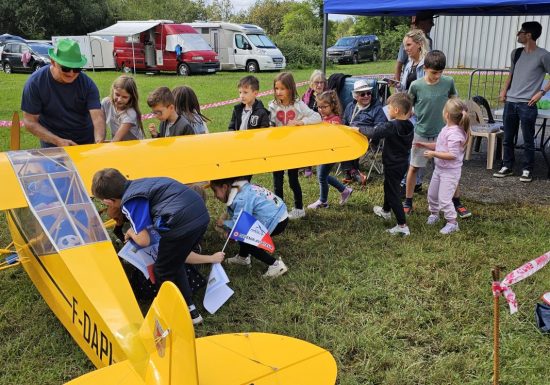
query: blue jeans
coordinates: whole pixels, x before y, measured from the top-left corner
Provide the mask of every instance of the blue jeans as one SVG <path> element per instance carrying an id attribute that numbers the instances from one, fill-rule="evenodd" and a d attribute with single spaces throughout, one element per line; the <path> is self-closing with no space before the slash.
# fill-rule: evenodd
<path id="1" fill-rule="evenodd" d="M 521 127 L 524 144 L 524 149 L 523 170 L 533 171 L 534 165 L 534 153 L 535 147 L 534 142 L 535 128 L 538 111 L 536 105 L 532 106 L 528 106 L 527 102 L 506 102 L 504 108 L 503 116 L 504 130 L 504 137 L 503 144 L 504 148 L 503 157 L 503 166 L 509 169 L 513 169 L 515 158 L 515 140 L 521 121 Z"/>
<path id="2" fill-rule="evenodd" d="M 318 178 L 320 187 L 320 196 L 319 200 L 324 203 L 326 203 L 328 199 L 328 195 L 329 185 L 335 187 L 339 192 L 343 192 L 346 187 L 336 178 L 330 175 L 330 173 L 334 165 L 335 164 L 324 164 L 318 166 L 317 171 Z"/>

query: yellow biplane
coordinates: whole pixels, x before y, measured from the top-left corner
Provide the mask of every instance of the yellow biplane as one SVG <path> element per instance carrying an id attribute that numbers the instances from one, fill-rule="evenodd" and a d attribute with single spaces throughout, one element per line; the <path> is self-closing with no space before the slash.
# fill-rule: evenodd
<path id="1" fill-rule="evenodd" d="M 237 333 L 195 338 L 193 326 L 182 295 L 173 284 L 165 282 L 144 319 L 103 223 L 90 197 L 91 180 L 97 170 L 107 167 L 119 168 L 129 179 L 162 175 L 187 183 L 301 167 L 313 164 L 337 162 L 357 158 L 366 152 L 367 138 L 343 126 L 320 124 L 311 126 L 288 127 L 71 147 L 14 151 L 0 154 L 0 173 L 4 182 L 0 194 L 0 210 L 5 211 L 14 246 L 22 265 L 49 306 L 80 347 L 98 369 L 74 380 L 69 384 L 205 384 L 220 385 L 247 384 L 264 385 L 269 384 L 310 385 L 335 384 L 337 365 L 329 352 L 310 343 L 286 336 L 260 333 Z"/>

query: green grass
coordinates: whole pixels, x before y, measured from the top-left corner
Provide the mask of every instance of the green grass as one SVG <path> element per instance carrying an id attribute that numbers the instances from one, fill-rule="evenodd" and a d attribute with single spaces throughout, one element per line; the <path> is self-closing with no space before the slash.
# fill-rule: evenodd
<path id="1" fill-rule="evenodd" d="M 439 235 L 438 228 L 425 225 L 428 204 L 422 194 L 416 203 L 419 210 L 410 217 L 411 238 L 393 238 L 383 231 L 393 223 L 385 223 L 372 214 L 372 205 L 383 203 L 382 178 L 377 175 L 364 191 L 355 191 L 347 206 L 338 207 L 336 191 L 331 190 L 329 197 L 330 209 L 310 212 L 306 218 L 290 224 L 282 235 L 275 237 L 277 253 L 290 268 L 287 275 L 271 282 L 259 278 L 266 268 L 254 260 L 252 269 L 229 266 L 227 270 L 235 295 L 214 316 L 202 311 L 206 323 L 196 329 L 198 336 L 240 331 L 262 331 L 295 336 L 325 347 L 336 357 L 341 385 L 398 385 L 490 384 L 492 371 L 492 303 L 490 270 L 495 264 L 504 265 L 507 272 L 550 249 L 549 226 L 550 210 L 548 206 L 512 205 L 489 205 L 467 200 L 474 217 L 460 222 L 461 232 L 446 237 Z M 0 272 L 0 384 L 58 384 L 90 371 L 93 367 L 48 308 L 21 268 Z M 547 364 L 550 341 L 538 332 L 534 324 L 533 307 L 539 296 L 549 288 L 550 270 L 544 270 L 514 287 L 520 304 L 520 312 L 512 317 L 502 304 L 501 385 L 547 385 Z M 218 75 L 185 78 L 137 76 L 142 96 L 161 83 L 171 86 L 185 82 L 197 90 L 202 104 L 234 97 L 236 81 L 243 73 L 223 73 Z M 392 62 L 343 67 L 337 69 L 358 74 L 391 72 Z M 225 130 L 231 107 L 207 110 L 215 131 Z M 13 91 L 5 93 L 0 112 L 1 120 L 12 107 L 8 102 L 26 77 L 22 75 L 16 87 L 14 77 L 0 76 L 0 82 L 13 81 Z M 316 180 L 301 178 L 305 204 L 312 202 L 319 196 Z M 224 242 L 210 228 L 204 245 L 206 252 L 220 250 Z M 103 96 L 116 73 L 97 73 L 94 78 L 99 84 Z M 218 217 L 224 208 L 209 195 L 208 205 L 212 218 Z M 10 242 L 3 216 L 0 223 L 0 247 Z M 271 175 L 254 176 L 256 182 L 271 188 Z M 260 74 L 263 91 L 270 84 L 273 74 Z M 310 70 L 294 71 L 298 80 L 307 80 Z M 287 204 L 292 202 L 287 182 L 285 193 Z M 227 254 L 231 257 L 236 251 L 235 245 L 230 245 Z M 457 77 L 459 91 L 466 83 Z M 24 143 L 28 148 L 32 142 L 26 135 Z"/>

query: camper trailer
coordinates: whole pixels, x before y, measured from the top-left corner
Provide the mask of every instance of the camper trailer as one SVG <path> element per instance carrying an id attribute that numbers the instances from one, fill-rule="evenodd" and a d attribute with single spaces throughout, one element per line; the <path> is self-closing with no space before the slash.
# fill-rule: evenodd
<path id="1" fill-rule="evenodd" d="M 197 32 L 201 34 L 219 56 L 222 70 L 245 70 L 249 72 L 257 72 L 265 70 L 280 70 L 286 68 L 286 60 L 282 53 L 276 46 L 266 35 L 263 29 L 255 25 L 249 24 L 237 24 L 221 22 L 196 22 L 190 24 Z"/>
<path id="2" fill-rule="evenodd" d="M 187 25 L 178 24 L 168 20 L 156 20 L 152 21 L 122 21 L 110 27 L 88 34 L 92 36 L 104 36 L 109 35 L 114 36 L 114 59 L 117 67 L 125 72 L 140 71 L 151 72 L 174 71 L 183 76 L 198 73 L 216 73 L 220 67 L 218 56 L 201 36 L 194 29 Z"/>
<path id="3" fill-rule="evenodd" d="M 93 36 L 52 36 L 52 42 L 54 46 L 57 46 L 57 42 L 61 39 L 69 38 L 78 42 L 80 47 L 81 53 L 83 55 L 87 58 L 87 62 L 84 68 L 91 69 L 115 69 L 115 63 L 113 55 L 114 46 L 112 36 L 97 37 Z"/>

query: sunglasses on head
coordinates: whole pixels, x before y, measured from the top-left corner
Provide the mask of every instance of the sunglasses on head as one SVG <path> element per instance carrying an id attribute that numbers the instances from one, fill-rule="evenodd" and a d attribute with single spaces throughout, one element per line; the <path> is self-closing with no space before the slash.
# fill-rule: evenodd
<path id="1" fill-rule="evenodd" d="M 80 73 L 82 70 L 82 68 L 71 68 L 60 65 L 62 72 L 67 73 L 71 72 L 72 71 L 74 73 Z"/>
<path id="2" fill-rule="evenodd" d="M 370 96 L 372 95 L 372 92 L 370 91 L 365 91 L 361 92 L 357 92 L 356 95 L 361 97 Z"/>

